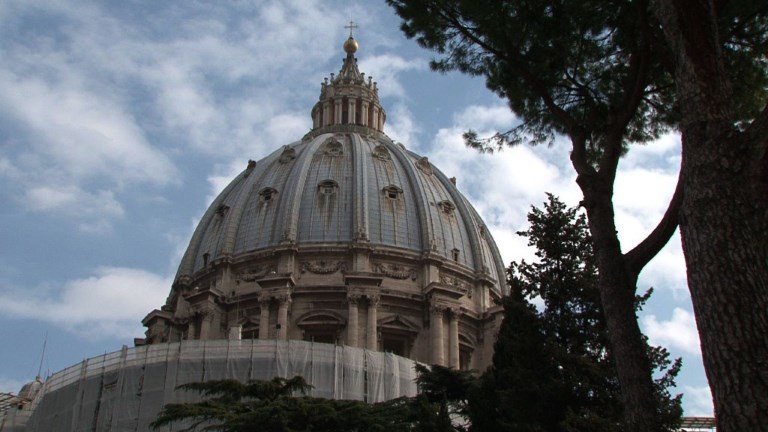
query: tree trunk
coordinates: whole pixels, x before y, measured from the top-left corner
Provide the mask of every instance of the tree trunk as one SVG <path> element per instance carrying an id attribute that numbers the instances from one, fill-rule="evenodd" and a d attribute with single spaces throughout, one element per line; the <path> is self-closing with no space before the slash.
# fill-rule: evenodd
<path id="1" fill-rule="evenodd" d="M 704 124 L 685 128 L 686 143 L 684 147 L 683 172 L 685 192 L 681 214 L 681 234 L 688 272 L 688 282 L 701 340 L 703 360 L 714 398 L 718 430 L 723 432 L 765 430 L 768 426 L 768 226 L 767 195 L 755 196 L 748 186 L 750 181 L 744 170 L 747 143 L 723 130 L 721 134 Z"/>
<path id="2" fill-rule="evenodd" d="M 637 275 L 629 271 L 622 253 L 615 226 L 612 199 L 612 181 L 607 182 L 597 177 L 578 176 L 577 181 L 582 190 L 599 273 L 599 286 L 611 347 L 610 353 L 614 359 L 621 388 L 625 430 L 629 432 L 656 432 L 661 428 L 657 413 L 655 396 L 653 391 L 652 372 L 644 340 L 638 324 L 635 309 L 635 298 Z"/>
<path id="3" fill-rule="evenodd" d="M 681 131 L 683 135 L 682 176 L 684 194 L 680 215 L 680 228 L 688 275 L 688 282 L 701 341 L 704 365 L 713 395 L 718 430 L 724 432 L 766 430 L 768 423 L 768 186 L 768 108 L 742 133 L 734 127 L 732 92 L 722 59 L 714 6 L 706 0 L 661 0 L 654 3 L 655 12 L 664 26 L 665 36 L 675 57 L 676 79 L 682 112 Z"/>

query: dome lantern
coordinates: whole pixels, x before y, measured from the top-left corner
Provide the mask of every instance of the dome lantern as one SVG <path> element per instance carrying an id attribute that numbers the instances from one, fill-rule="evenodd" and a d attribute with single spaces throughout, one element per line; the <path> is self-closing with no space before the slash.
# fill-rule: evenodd
<path id="1" fill-rule="evenodd" d="M 332 73 L 321 85 L 321 92 L 319 100 L 312 109 L 313 128 L 311 133 L 331 130 L 340 125 L 356 126 L 359 130 L 372 129 L 382 133 L 387 114 L 379 102 L 377 83 L 369 76 L 367 80 L 364 73 L 359 71 L 355 54 L 359 48 L 359 44 L 354 38 L 351 30 L 358 27 L 353 22 L 346 26 L 350 31 L 349 37 L 342 46 L 346 54 L 340 72 L 336 75 Z"/>

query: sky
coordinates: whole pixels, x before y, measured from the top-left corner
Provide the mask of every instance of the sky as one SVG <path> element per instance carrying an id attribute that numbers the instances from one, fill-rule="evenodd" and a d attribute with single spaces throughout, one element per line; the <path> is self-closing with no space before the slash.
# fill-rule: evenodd
<path id="1" fill-rule="evenodd" d="M 432 72 L 427 64 L 433 55 L 402 35 L 397 15 L 382 1 L 275 0 L 224 2 L 201 2 L 2 0 L 0 8 L 0 270 L 0 392 L 16 392 L 39 372 L 44 376 L 96 355 L 117 350 L 143 336 L 142 317 L 165 302 L 180 259 L 203 212 L 224 186 L 252 160 L 258 160 L 283 145 L 299 140 L 311 127 L 310 110 L 319 97 L 320 83 L 341 67 L 347 22 L 355 20 L 359 70 L 377 80 L 382 104 L 387 113 L 386 134 L 425 157 L 456 182 L 486 221 L 506 263 L 535 257 L 517 231 L 527 229 L 526 215 L 532 205 L 541 207 L 549 191 L 573 207 L 582 199 L 568 158 L 569 142 L 561 137 L 551 146 L 517 146 L 489 156 L 464 147 L 462 133 L 470 128 L 485 136 L 510 127 L 516 120 L 504 101 L 486 89 L 482 78 Z M 686 415 L 712 415 L 712 403 L 703 368 L 678 234 L 642 272 L 637 289 L 655 288 L 653 296 L 640 317 L 640 324 L 652 343 L 666 346 L 675 357 L 683 357 L 683 370 L 677 380 Z M 618 231 L 624 251 L 629 250 L 651 231 L 664 212 L 673 192 L 680 161 L 680 139 L 670 134 L 652 143 L 634 146 L 620 163 L 615 196 Z"/>

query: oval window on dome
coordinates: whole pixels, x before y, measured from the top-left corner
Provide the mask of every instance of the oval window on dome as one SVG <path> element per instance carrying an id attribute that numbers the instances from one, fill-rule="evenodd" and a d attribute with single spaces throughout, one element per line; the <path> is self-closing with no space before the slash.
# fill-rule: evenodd
<path id="1" fill-rule="evenodd" d="M 402 189 L 397 186 L 393 185 L 390 185 L 383 188 L 383 192 L 385 197 L 392 200 L 399 200 L 402 195 L 403 191 Z"/>
<path id="2" fill-rule="evenodd" d="M 273 200 L 274 200 L 275 196 L 276 196 L 277 192 L 274 188 L 266 187 L 268 188 L 263 188 L 259 193 L 261 202 L 269 202 Z"/>

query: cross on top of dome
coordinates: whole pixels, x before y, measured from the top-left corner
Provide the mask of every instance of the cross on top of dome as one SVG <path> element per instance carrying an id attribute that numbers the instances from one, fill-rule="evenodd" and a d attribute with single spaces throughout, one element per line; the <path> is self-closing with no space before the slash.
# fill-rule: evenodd
<path id="1" fill-rule="evenodd" d="M 353 29 L 359 28 L 359 27 L 354 21 L 350 21 L 348 25 L 345 26 L 345 28 L 350 30 L 350 32 L 349 37 L 352 38 L 353 36 Z"/>

